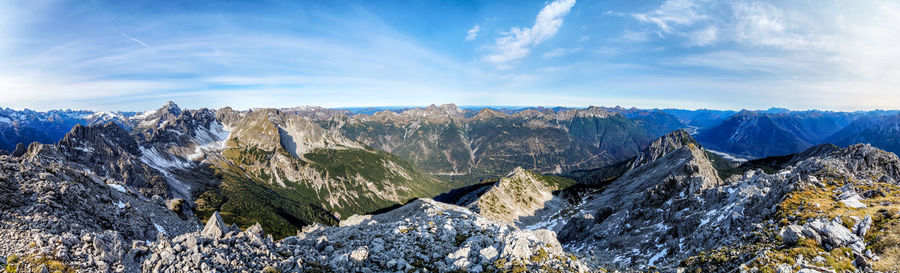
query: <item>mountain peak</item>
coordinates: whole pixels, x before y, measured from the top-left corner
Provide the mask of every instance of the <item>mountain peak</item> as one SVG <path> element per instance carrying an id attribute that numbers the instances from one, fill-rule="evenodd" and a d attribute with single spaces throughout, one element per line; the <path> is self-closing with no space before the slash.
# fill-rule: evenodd
<path id="1" fill-rule="evenodd" d="M 602 107 L 594 106 L 589 106 L 588 108 L 577 110 L 577 115 L 581 117 L 594 117 L 605 118 L 614 115 L 608 111 L 604 110 Z"/>
<path id="2" fill-rule="evenodd" d="M 636 167 L 656 160 L 675 150 L 685 147 L 689 147 L 689 149 L 697 149 L 701 146 L 690 136 L 690 134 L 682 129 L 678 129 L 663 136 L 654 141 L 636 157 L 630 166 L 630 170 Z"/>
<path id="3" fill-rule="evenodd" d="M 165 125 L 167 121 L 175 119 L 182 114 L 182 109 L 172 101 L 167 101 L 163 106 L 154 111 L 152 110 L 133 117 L 134 119 L 141 120 L 137 127 L 141 127 L 147 129 L 161 128 Z"/>
<path id="4" fill-rule="evenodd" d="M 157 112 L 170 113 L 176 116 L 180 114 L 182 110 L 181 109 L 177 104 L 170 100 L 165 103 L 161 108 L 159 108 Z"/>
<path id="5" fill-rule="evenodd" d="M 522 217 L 534 216 L 536 211 L 545 207 L 545 203 L 553 198 L 553 191 L 560 190 L 572 185 L 574 181 L 554 178 L 537 174 L 517 166 L 513 171 L 490 186 L 486 187 L 484 191 L 476 194 L 482 194 L 476 198 L 470 199 L 471 203 L 465 204 L 470 208 L 486 217 L 510 223 L 518 220 Z"/>
<path id="6" fill-rule="evenodd" d="M 507 175 L 507 177 L 511 178 L 514 177 L 522 177 L 527 175 L 532 172 L 527 170 L 520 166 L 517 166 L 516 168 Z"/>

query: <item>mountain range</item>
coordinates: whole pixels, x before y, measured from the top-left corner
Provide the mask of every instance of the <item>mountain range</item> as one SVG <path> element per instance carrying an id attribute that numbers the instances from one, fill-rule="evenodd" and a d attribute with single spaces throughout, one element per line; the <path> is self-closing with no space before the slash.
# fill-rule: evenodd
<path id="1" fill-rule="evenodd" d="M 0 155 L 0 249 L 7 271 L 167 272 L 172 271 L 272 271 L 291 272 L 366 271 L 577 272 L 594 271 L 733 272 L 789 272 L 800 270 L 867 272 L 897 270 L 900 247 L 893 239 L 900 235 L 900 158 L 889 151 L 898 148 L 898 113 L 885 111 L 857 112 L 792 111 L 785 109 L 742 111 L 612 108 L 471 108 L 452 105 L 383 109 L 329 109 L 317 107 L 185 110 L 170 101 L 158 109 L 140 113 L 95 113 L 88 111 L 3 111 L 5 139 L 18 141 L 9 154 Z M 64 125 L 71 129 L 57 137 Z"/>

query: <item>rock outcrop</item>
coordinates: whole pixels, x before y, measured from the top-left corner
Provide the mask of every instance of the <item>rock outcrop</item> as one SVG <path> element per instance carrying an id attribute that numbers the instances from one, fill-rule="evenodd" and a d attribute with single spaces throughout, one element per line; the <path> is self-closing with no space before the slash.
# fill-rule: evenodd
<path id="1" fill-rule="evenodd" d="M 120 125 L 110 122 L 99 125 L 87 126 L 77 125 L 54 146 L 47 145 L 46 149 L 59 149 L 59 153 L 67 160 L 83 165 L 99 176 L 116 181 L 124 186 L 135 188 L 147 197 L 155 195 L 170 197 L 169 185 L 163 173 L 155 169 L 141 161 L 142 151 L 136 140 L 125 130 Z"/>
<path id="2" fill-rule="evenodd" d="M 676 131 L 662 137 L 642 153 L 639 158 L 630 170 L 609 185 L 601 193 L 591 196 L 572 210 L 579 211 L 560 231 L 560 239 L 572 249 L 594 249 L 593 256 L 601 260 L 599 264 L 608 264 L 628 268 L 643 268 L 665 264 L 664 260 L 688 251 L 693 248 L 700 249 L 709 246 L 701 240 L 690 244 L 680 240 L 678 234 L 692 234 L 699 238 L 709 238 L 716 236 L 709 231 L 697 231 L 709 222 L 708 215 L 694 214 L 708 207 L 703 200 L 714 197 L 705 193 L 723 184 L 703 149 L 683 131 Z"/>
<path id="3" fill-rule="evenodd" d="M 564 179 L 540 175 L 519 167 L 505 177 L 494 183 L 461 198 L 457 204 L 467 207 L 485 217 L 512 223 L 523 217 L 533 216 L 537 210 L 544 208 L 544 204 L 554 198 L 553 192 L 571 186 L 575 182 Z"/>

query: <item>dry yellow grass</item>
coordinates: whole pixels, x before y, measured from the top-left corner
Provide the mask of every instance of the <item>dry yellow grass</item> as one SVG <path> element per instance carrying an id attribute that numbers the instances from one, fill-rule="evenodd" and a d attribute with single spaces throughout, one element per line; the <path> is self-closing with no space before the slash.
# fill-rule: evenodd
<path id="1" fill-rule="evenodd" d="M 785 225 L 792 222 L 801 224 L 816 218 L 823 218 L 830 219 L 838 216 L 849 229 L 857 222 L 854 218 L 860 219 L 868 215 L 872 217 L 874 221 L 872 230 L 865 238 L 869 247 L 880 256 L 880 260 L 872 262 L 875 270 L 897 270 L 900 263 L 900 220 L 896 219 L 900 216 L 900 186 L 886 183 L 854 183 L 858 192 L 862 193 L 873 190 L 881 194 L 860 201 L 868 206 L 861 208 L 849 208 L 837 199 L 836 190 L 850 181 L 826 176 L 819 179 L 824 182 L 825 187 L 809 187 L 792 192 L 780 204 L 778 213 L 779 223 Z M 801 255 L 809 259 L 816 256 L 823 256 L 827 261 L 820 265 L 840 271 L 853 269 L 852 265 L 853 255 L 847 250 L 841 248 L 826 252 L 809 240 L 804 240 L 799 244 L 791 248 L 771 252 L 766 259 L 774 264 L 781 263 L 794 264 L 794 258 Z"/>
<path id="2" fill-rule="evenodd" d="M 896 270 L 900 269 L 900 220 L 896 219 L 892 219 L 880 224 L 880 227 L 878 231 L 873 233 L 871 237 L 874 242 L 870 248 L 878 254 L 880 258 L 879 260 L 874 262 L 873 265 L 874 269 L 881 271 Z"/>
<path id="3" fill-rule="evenodd" d="M 853 223 L 846 223 L 853 216 L 861 218 L 868 215 L 874 218 L 883 217 L 885 210 L 893 217 L 897 217 L 897 212 L 900 211 L 900 186 L 884 183 L 874 183 L 870 185 L 863 185 L 857 186 L 859 192 L 864 192 L 870 190 L 879 190 L 885 195 L 861 200 L 868 207 L 860 208 L 851 208 L 836 200 L 837 195 L 834 191 L 847 183 L 840 180 L 830 180 L 825 187 L 818 188 L 812 187 L 792 192 L 780 203 L 779 218 L 786 218 L 793 215 L 801 223 L 813 218 L 828 218 L 841 217 L 848 226 Z"/>

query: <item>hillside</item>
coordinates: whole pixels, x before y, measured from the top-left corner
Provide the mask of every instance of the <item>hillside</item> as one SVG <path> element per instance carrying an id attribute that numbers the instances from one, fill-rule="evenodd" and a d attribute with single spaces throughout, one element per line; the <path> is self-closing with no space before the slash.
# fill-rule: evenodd
<path id="1" fill-rule="evenodd" d="M 900 115 L 885 115 L 883 116 L 871 116 L 858 119 L 838 132 L 828 137 L 826 142 L 842 146 L 851 145 L 857 143 L 867 143 L 893 153 L 900 153 Z"/>
<path id="2" fill-rule="evenodd" d="M 384 111 L 372 115 L 336 116 L 331 119 L 319 122 L 325 127 L 339 130 L 350 139 L 354 139 L 370 147 L 394 154 L 408 160 L 427 173 L 470 184 L 482 180 L 505 175 L 519 166 L 542 173 L 557 173 L 600 166 L 633 156 L 644 145 L 652 139 L 652 135 L 638 123 L 620 114 L 611 113 L 599 108 L 548 110 L 525 109 L 510 114 L 489 109 L 483 109 L 476 113 L 460 109 L 453 104 L 406 110 L 399 113 Z"/>
<path id="3" fill-rule="evenodd" d="M 850 114 L 811 111 L 807 112 L 771 113 L 764 113 L 744 111 L 730 117 L 717 126 L 701 130 L 697 137 L 698 141 L 711 149 L 749 157 L 763 157 L 796 153 L 821 143 L 829 136 L 839 131 L 851 121 L 853 117 L 845 117 Z"/>
<path id="4" fill-rule="evenodd" d="M 212 161 L 211 166 L 222 179 L 221 187 L 202 193 L 198 199 L 200 215 L 209 215 L 216 210 L 220 210 L 223 218 L 240 226 L 249 226 L 258 220 L 268 230 L 280 237 L 292 234 L 294 230 L 311 223 L 334 224 L 331 214 L 341 218 L 374 211 L 406 202 L 415 198 L 432 196 L 449 189 L 449 185 L 420 172 L 411 165 L 396 156 L 367 148 L 300 116 L 288 115 L 274 109 L 258 109 L 244 114 L 227 125 L 231 130 L 218 160 Z"/>

